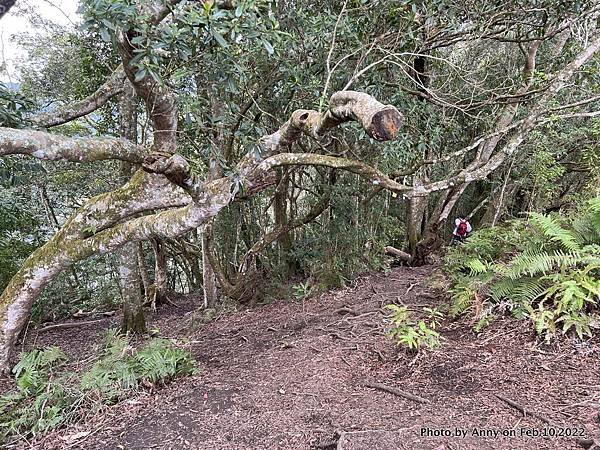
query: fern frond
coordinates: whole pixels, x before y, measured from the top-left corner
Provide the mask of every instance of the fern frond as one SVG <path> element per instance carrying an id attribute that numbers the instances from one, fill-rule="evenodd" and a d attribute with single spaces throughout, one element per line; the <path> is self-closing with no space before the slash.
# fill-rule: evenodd
<path id="1" fill-rule="evenodd" d="M 465 267 L 469 269 L 472 276 L 477 275 L 484 273 L 488 270 L 489 266 L 484 262 L 477 258 L 473 258 L 466 261 L 465 266 Z"/>
<path id="2" fill-rule="evenodd" d="M 451 289 L 450 293 L 452 294 L 452 303 L 449 312 L 452 317 L 458 317 L 468 309 L 470 308 L 475 297 L 476 289 L 467 282 L 462 284 L 458 285 Z"/>
<path id="3" fill-rule="evenodd" d="M 516 281 L 510 278 L 503 277 L 491 284 L 489 291 L 489 296 L 493 302 L 498 303 L 505 299 L 511 299 L 514 293 L 515 289 L 517 285 Z"/>
<path id="4" fill-rule="evenodd" d="M 576 235 L 570 230 L 563 228 L 556 218 L 533 212 L 530 215 L 532 223 L 540 229 L 544 234 L 548 238 L 552 241 L 560 244 L 565 249 L 569 251 L 577 251 L 581 249 L 581 245 L 578 241 Z"/>
<path id="5" fill-rule="evenodd" d="M 490 287 L 489 292 L 489 296 L 495 303 L 499 303 L 503 300 L 507 300 L 513 303 L 520 303 L 525 302 L 530 303 L 545 293 L 545 282 L 539 278 L 524 277 L 516 279 L 508 278 L 502 278 L 493 283 Z"/>
<path id="6" fill-rule="evenodd" d="M 597 197 L 592 199 L 588 202 L 590 210 L 591 211 L 595 214 L 597 214 L 600 218 L 600 197 Z"/>
<path id="7" fill-rule="evenodd" d="M 516 279 L 526 275 L 531 277 L 548 274 L 553 270 L 559 268 L 573 268 L 582 265 L 594 262 L 597 258 L 585 254 L 581 252 L 565 252 L 558 250 L 551 254 L 547 252 L 535 253 L 531 251 L 525 251 L 511 260 L 501 274 L 512 279 Z"/>

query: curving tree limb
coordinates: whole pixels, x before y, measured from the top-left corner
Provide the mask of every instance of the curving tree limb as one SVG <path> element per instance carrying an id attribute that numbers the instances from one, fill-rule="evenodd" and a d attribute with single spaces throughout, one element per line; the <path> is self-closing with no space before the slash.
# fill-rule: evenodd
<path id="1" fill-rule="evenodd" d="M 91 113 L 106 104 L 110 99 L 123 92 L 127 81 L 123 67 L 119 66 L 101 87 L 92 94 L 84 99 L 71 104 L 59 107 L 54 110 L 37 114 L 29 118 L 30 122 L 39 127 L 48 128 L 66 123 Z"/>

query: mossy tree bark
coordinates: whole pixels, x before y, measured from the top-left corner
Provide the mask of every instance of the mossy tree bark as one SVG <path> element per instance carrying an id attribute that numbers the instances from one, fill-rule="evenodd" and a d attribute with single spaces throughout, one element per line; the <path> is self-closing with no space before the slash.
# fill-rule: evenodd
<path id="1" fill-rule="evenodd" d="M 144 315 L 140 268 L 139 255 L 139 247 L 134 241 L 124 245 L 119 252 L 119 281 L 122 300 L 122 312 L 123 316 L 121 328 L 123 333 L 144 333 L 146 329 L 146 321 Z M 125 86 L 123 95 L 119 103 L 120 125 L 120 133 L 123 138 L 137 144 L 137 99 L 132 85 L 128 82 L 124 82 Z M 124 180 L 130 179 L 133 168 L 130 163 L 121 162 L 121 172 Z"/>
<path id="2" fill-rule="evenodd" d="M 123 333 L 144 333 L 146 330 L 146 322 L 143 309 L 140 278 L 138 273 L 137 248 L 137 243 L 131 242 L 124 245 L 119 251 L 119 277 L 122 299 L 122 311 L 123 315 L 121 329 Z"/>

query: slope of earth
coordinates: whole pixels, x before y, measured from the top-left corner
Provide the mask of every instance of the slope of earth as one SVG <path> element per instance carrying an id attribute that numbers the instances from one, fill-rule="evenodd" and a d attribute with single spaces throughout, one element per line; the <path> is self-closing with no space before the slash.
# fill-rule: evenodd
<path id="1" fill-rule="evenodd" d="M 563 341 L 550 349 L 537 344 L 527 324 L 501 319 L 476 336 L 467 321 L 445 321 L 440 331 L 444 339 L 442 348 L 413 357 L 397 347 L 385 336 L 383 304 L 403 304 L 418 312 L 425 306 L 444 306 L 448 295 L 433 288 L 431 267 L 397 269 L 359 279 L 355 286 L 296 302 L 281 301 L 222 317 L 201 327 L 185 341 L 199 362 L 201 373 L 109 408 L 104 416 L 53 433 L 21 448 L 58 449 L 336 449 L 340 450 L 407 449 L 582 449 L 580 439 L 600 438 L 599 416 L 600 394 L 597 340 L 580 344 Z M 109 327 L 109 319 L 99 327 L 86 327 L 42 333 L 36 343 L 60 343 L 67 352 L 83 355 L 100 329 Z M 182 339 L 194 305 L 189 304 L 163 311 L 153 319 L 164 336 Z M 366 385 L 379 383 L 422 398 L 422 403 Z M 511 401 L 533 413 L 524 416 Z"/>

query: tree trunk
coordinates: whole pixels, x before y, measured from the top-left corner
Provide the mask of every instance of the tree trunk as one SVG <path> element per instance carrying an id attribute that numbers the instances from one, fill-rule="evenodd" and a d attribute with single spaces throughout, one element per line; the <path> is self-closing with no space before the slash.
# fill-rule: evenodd
<path id="1" fill-rule="evenodd" d="M 280 260 L 285 268 L 285 276 L 290 277 L 294 275 L 296 271 L 296 265 L 291 256 L 291 252 L 293 244 L 292 237 L 289 231 L 287 231 L 288 217 L 288 195 L 289 183 L 288 174 L 283 170 L 278 172 L 278 180 L 277 187 L 274 194 L 273 204 L 274 218 L 275 223 L 274 225 L 275 229 L 281 228 L 286 230 L 280 235 L 278 239 L 280 255 Z"/>
<path id="2" fill-rule="evenodd" d="M 138 272 L 139 267 L 138 263 L 136 243 L 128 243 L 121 248 L 119 252 L 119 280 L 123 304 L 122 306 L 123 316 L 121 329 L 123 333 L 131 332 L 134 333 L 144 333 L 146 330 L 146 323 L 143 310 L 143 302 L 141 292 L 140 278 Z"/>
<path id="3" fill-rule="evenodd" d="M 424 216 L 425 216 L 428 203 L 428 197 L 413 197 L 408 199 L 408 204 L 406 218 L 406 230 L 408 246 L 408 253 L 412 255 L 416 254 L 417 247 L 423 236 Z"/>
<path id="4" fill-rule="evenodd" d="M 146 329 L 146 325 L 143 309 L 143 301 L 139 267 L 139 247 L 134 243 L 128 243 L 119 251 L 119 281 L 122 299 L 122 311 L 123 315 L 122 326 L 122 332 L 144 333 Z M 120 121 L 120 132 L 122 137 L 134 143 L 137 143 L 137 105 L 135 93 L 133 87 L 130 83 L 126 83 L 123 95 L 119 103 Z M 121 174 L 124 181 L 130 178 L 134 169 L 129 162 L 121 162 Z"/>
<path id="5" fill-rule="evenodd" d="M 155 260 L 154 281 L 154 290 L 152 298 L 152 303 L 154 307 L 164 304 L 168 301 L 167 288 L 167 268 L 166 264 L 167 260 L 164 245 L 159 239 L 152 239 L 151 241 Z"/>
<path id="6" fill-rule="evenodd" d="M 142 243 L 140 241 L 137 245 L 137 257 L 139 272 L 143 292 L 144 304 L 150 300 L 150 283 L 147 269 L 145 261 L 145 255 Z"/>
<path id="7" fill-rule="evenodd" d="M 211 263 L 209 254 L 212 229 L 212 224 L 207 224 L 201 231 L 202 266 L 203 272 L 203 283 L 204 305 L 205 308 L 212 308 L 217 304 L 218 296 L 216 279 L 214 270 Z"/>

